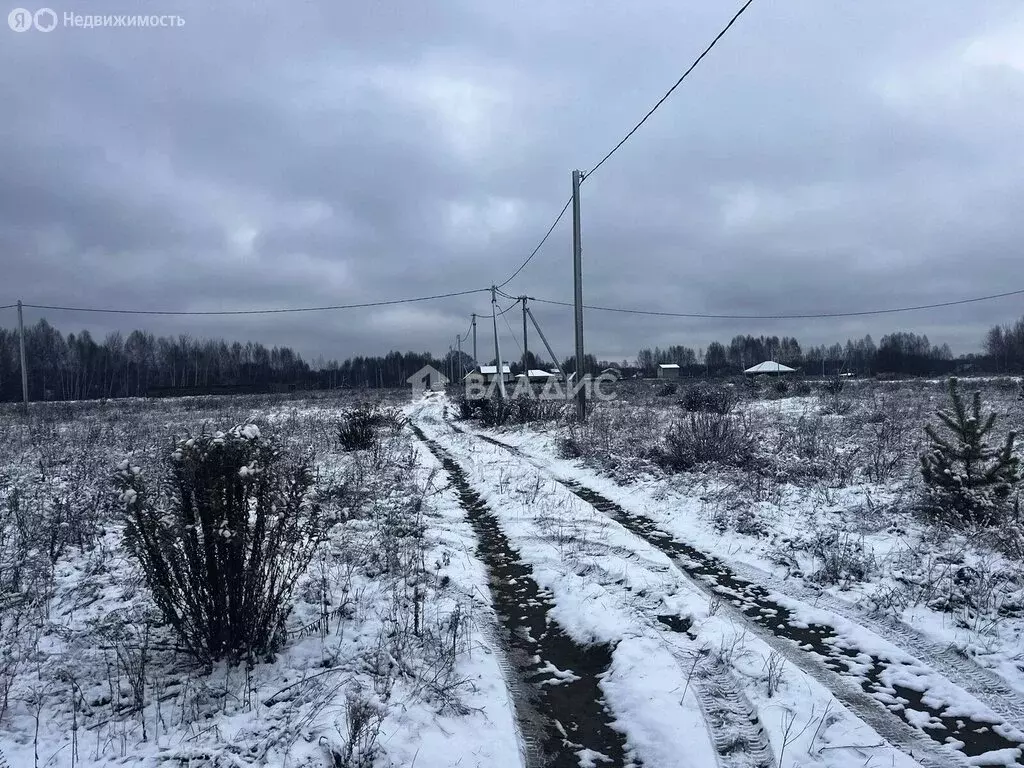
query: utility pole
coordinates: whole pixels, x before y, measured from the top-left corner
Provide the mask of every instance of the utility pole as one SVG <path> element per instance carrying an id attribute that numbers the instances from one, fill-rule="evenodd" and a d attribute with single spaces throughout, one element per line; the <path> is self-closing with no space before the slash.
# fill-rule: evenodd
<path id="1" fill-rule="evenodd" d="M 473 351 L 473 359 L 474 365 L 479 365 L 479 360 L 477 354 L 477 315 L 474 313 L 472 317 Z"/>
<path id="2" fill-rule="evenodd" d="M 457 338 L 457 345 L 459 364 L 459 377 L 460 381 L 464 378 L 464 366 L 461 347 L 461 333 Z"/>
<path id="3" fill-rule="evenodd" d="M 575 169 L 572 173 L 573 248 L 574 286 L 576 379 L 577 389 L 577 418 L 582 423 L 586 418 L 586 397 L 584 389 L 581 385 L 584 365 L 583 304 L 582 291 L 582 253 L 580 207 L 580 186 L 582 179 L 582 173 Z"/>
<path id="4" fill-rule="evenodd" d="M 527 297 L 523 295 L 520 299 L 522 303 L 523 342 L 523 372 L 528 384 L 529 382 L 529 364 L 527 334 Z"/>
<path id="5" fill-rule="evenodd" d="M 26 347 L 23 314 L 23 308 L 22 301 L 19 299 L 17 303 L 20 349 L 20 361 L 23 397 L 23 411 L 26 416 L 28 415 L 28 404 L 29 400 L 28 391 L 28 382 L 26 358 Z"/>
<path id="6" fill-rule="evenodd" d="M 553 351 L 544 335 L 531 310 L 527 307 L 526 311 L 535 328 L 536 329 L 541 340 L 553 362 L 553 365 L 562 373 L 564 373 L 559 366 L 558 358 Z"/>
<path id="7" fill-rule="evenodd" d="M 496 287 L 492 285 L 491 291 L 492 297 L 492 315 L 494 336 L 496 360 L 497 364 L 496 373 L 501 397 L 505 400 L 506 394 L 505 385 L 497 324 L 496 320 L 497 316 Z"/>

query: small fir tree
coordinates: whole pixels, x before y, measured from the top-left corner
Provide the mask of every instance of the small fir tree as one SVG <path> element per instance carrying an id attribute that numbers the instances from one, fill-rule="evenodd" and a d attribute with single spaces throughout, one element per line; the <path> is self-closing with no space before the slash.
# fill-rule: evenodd
<path id="1" fill-rule="evenodd" d="M 952 409 L 938 411 L 940 426 L 926 425 L 925 430 L 932 444 L 929 451 L 921 456 L 921 471 L 928 490 L 929 499 L 937 511 L 951 515 L 960 522 L 973 522 L 987 525 L 997 522 L 998 513 L 1020 479 L 1019 459 L 1013 453 L 1016 434 L 1011 431 L 998 449 L 985 440 L 995 425 L 996 413 L 983 415 L 980 392 L 974 392 L 969 411 L 959 391 L 957 378 L 950 378 L 948 386 Z"/>

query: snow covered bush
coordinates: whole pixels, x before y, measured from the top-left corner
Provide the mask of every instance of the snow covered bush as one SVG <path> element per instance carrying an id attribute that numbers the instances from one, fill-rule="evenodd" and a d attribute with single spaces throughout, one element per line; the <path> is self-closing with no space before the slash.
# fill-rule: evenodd
<path id="1" fill-rule="evenodd" d="M 461 392 L 454 396 L 460 419 L 465 420 L 475 419 L 480 421 L 483 426 L 496 427 L 514 424 L 525 424 L 542 421 L 554 421 L 562 419 L 566 414 L 566 400 L 560 399 L 539 398 L 537 391 L 522 387 L 518 387 L 503 398 L 499 395 L 483 398 L 469 398 Z"/>
<path id="2" fill-rule="evenodd" d="M 838 396 L 843 392 L 845 384 L 844 379 L 837 375 L 830 378 L 822 384 L 821 389 L 823 394 L 834 396 Z"/>
<path id="3" fill-rule="evenodd" d="M 791 415 L 762 425 L 761 432 L 770 436 L 770 447 L 762 446 L 762 457 L 766 466 L 771 467 L 775 476 L 781 480 L 804 487 L 821 484 L 829 488 L 839 488 L 848 484 L 852 474 L 857 451 L 856 447 L 850 447 L 838 423 L 834 420 L 827 420 L 816 414 L 802 413 L 794 419 Z"/>
<path id="4" fill-rule="evenodd" d="M 387 427 L 398 429 L 404 424 L 395 410 L 364 403 L 347 411 L 338 424 L 337 435 L 340 447 L 345 451 L 366 450 L 373 448 L 377 442 L 380 430 Z"/>
<path id="5" fill-rule="evenodd" d="M 678 391 L 678 384 L 674 382 L 666 382 L 658 388 L 656 395 L 659 397 L 668 397 L 676 395 Z"/>
<path id="6" fill-rule="evenodd" d="M 822 385 L 818 392 L 818 398 L 820 405 L 820 410 L 823 415 L 846 415 L 853 409 L 853 403 L 843 396 L 845 384 L 844 380 L 838 376 L 830 379 Z"/>
<path id="7" fill-rule="evenodd" d="M 324 537 L 328 522 L 323 518 L 313 490 L 314 478 L 308 463 L 287 461 L 278 448 L 251 423 L 223 433 L 203 434 L 178 440 L 159 477 L 150 485 L 140 468 L 124 460 L 115 474 L 114 483 L 126 515 L 125 543 L 142 567 L 154 599 L 165 621 L 175 630 L 182 644 L 196 657 L 208 663 L 225 658 L 234 662 L 272 656 L 281 645 L 292 591 Z"/>
<path id="8" fill-rule="evenodd" d="M 948 537 L 937 550 L 923 552 L 917 547 L 906 547 L 897 552 L 891 564 L 891 583 L 880 588 L 872 597 L 875 607 L 898 616 L 910 606 L 924 605 L 931 609 L 953 615 L 955 625 L 985 634 L 992 633 L 1003 619 L 1024 614 L 1024 571 L 985 549 L 978 550 L 965 539 L 954 534 Z"/>
<path id="9" fill-rule="evenodd" d="M 381 727 L 387 714 L 387 708 L 356 687 L 346 693 L 345 720 L 347 735 L 344 744 L 339 748 L 330 747 L 331 768 L 372 768 L 374 764 L 374 756 L 377 750 L 377 742 Z"/>
<path id="10" fill-rule="evenodd" d="M 921 470 L 926 486 L 926 501 L 933 512 L 961 524 L 971 523 L 990 525 L 999 521 L 1009 498 L 1020 479 L 1019 459 L 1014 455 L 1015 432 L 1009 432 L 999 448 L 993 447 L 986 439 L 995 425 L 996 413 L 983 415 L 980 392 L 974 392 L 969 411 L 959 392 L 957 378 L 950 378 L 948 384 L 951 409 L 938 411 L 941 426 L 926 425 L 925 432 L 933 445 L 921 458 Z"/>
<path id="11" fill-rule="evenodd" d="M 476 409 L 475 400 L 468 398 L 463 390 L 452 388 L 454 391 L 449 392 L 449 399 L 455 404 L 459 420 L 469 420 L 474 418 Z"/>
<path id="12" fill-rule="evenodd" d="M 723 415 L 732 411 L 736 401 L 735 395 L 730 387 L 713 385 L 705 383 L 700 383 L 688 389 L 682 401 L 683 406 L 690 412 L 705 412 Z"/>
<path id="13" fill-rule="evenodd" d="M 564 458 L 579 459 L 624 483 L 631 482 L 641 475 L 652 470 L 652 461 L 659 453 L 657 445 L 664 430 L 658 409 L 645 406 L 623 406 L 617 401 L 597 404 L 585 423 L 570 421 L 556 442 L 558 453 Z"/>
<path id="14" fill-rule="evenodd" d="M 673 471 L 687 470 L 700 463 L 713 462 L 727 466 L 744 467 L 752 461 L 754 441 L 744 419 L 716 413 L 691 413 L 688 419 L 675 421 L 665 436 L 665 444 L 659 456 L 662 465 Z"/>
<path id="15" fill-rule="evenodd" d="M 513 409 L 512 401 L 499 395 L 474 401 L 476 405 L 474 412 L 474 417 L 480 420 L 483 426 L 490 427 L 500 427 L 507 423 L 511 417 Z"/>
<path id="16" fill-rule="evenodd" d="M 873 393 L 870 407 L 851 417 L 864 441 L 861 456 L 861 467 L 867 479 L 874 483 L 886 483 L 898 478 L 904 478 L 912 474 L 914 457 L 920 450 L 917 428 L 922 415 L 911 406 L 915 399 L 887 394 Z"/>
<path id="17" fill-rule="evenodd" d="M 820 560 L 821 566 L 810 576 L 811 580 L 827 585 L 838 585 L 844 588 L 848 588 L 855 583 L 867 581 L 877 570 L 877 563 L 873 551 L 865 544 L 864 537 L 852 537 L 849 533 L 836 530 L 824 531 L 818 530 L 811 541 L 811 550 L 816 559 Z"/>

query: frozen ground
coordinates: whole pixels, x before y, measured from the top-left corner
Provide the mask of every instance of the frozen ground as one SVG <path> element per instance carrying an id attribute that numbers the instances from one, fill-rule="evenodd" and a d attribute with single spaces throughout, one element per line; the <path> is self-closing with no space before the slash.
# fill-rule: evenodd
<path id="1" fill-rule="evenodd" d="M 651 450 L 681 416 L 676 400 L 643 388 L 601 408 L 585 429 L 554 421 L 491 430 L 460 419 L 446 395 L 391 396 L 410 424 L 385 431 L 371 450 L 341 451 L 334 430 L 351 399 L 214 399 L 43 407 L 27 426 L 12 412 L 0 415 L 0 751 L 11 767 L 134 764 L 188 766 L 808 766 L 1023 765 L 1024 692 L 1018 563 L 986 537 L 940 529 L 910 512 L 921 425 L 941 399 L 941 384 L 913 382 L 849 388 L 839 403 L 812 396 L 745 400 L 739 411 L 767 457 L 756 473 L 709 465 L 669 474 L 651 461 Z M 296 591 L 286 644 L 276 658 L 252 666 L 204 668 L 190 661 L 160 619 L 138 567 L 122 548 L 120 512 L 111 501 L 109 477 L 124 458 L 150 473 L 178 434 L 251 423 L 295 453 L 313 451 L 321 483 L 341 518 Z M 986 381 L 1006 423 L 1024 422 L 1014 391 Z"/>
<path id="2" fill-rule="evenodd" d="M 520 765 L 520 749 L 505 681 L 490 633 L 490 602 L 469 526 L 407 432 L 385 435 L 373 452 L 339 452 L 331 432 L 341 410 L 352 402 L 256 401 L 249 407 L 231 399 L 67 406 L 25 427 L 13 416 L 3 425 L 0 462 L 0 596 L 0 754 L 11 767 L 133 764 L 205 766 L 279 765 L 378 766 Z M 108 503 L 109 479 L 118 463 L 128 457 L 145 471 L 170 447 L 170 435 L 253 422 L 297 452 L 314 449 L 322 482 L 347 482 L 349 491 L 336 497 L 344 515 L 298 587 L 285 647 L 275 660 L 254 666 L 201 668 L 175 647 L 175 638 L 159 622 L 137 565 L 123 553 L 120 516 Z"/>
<path id="3" fill-rule="evenodd" d="M 837 398 L 810 396 L 743 400 L 731 418 L 748 425 L 762 460 L 753 473 L 704 464 L 679 474 L 666 474 L 651 461 L 652 449 L 685 414 L 658 384 L 599 405 L 586 429 L 539 420 L 531 426 L 484 430 L 462 423 L 456 427 L 509 447 L 548 477 L 601 496 L 634 529 L 680 543 L 681 562 L 707 583 L 716 584 L 743 608 L 771 602 L 772 610 L 787 611 L 790 625 L 810 626 L 828 646 L 808 649 L 910 725 L 960 749 L 972 763 L 990 764 L 1019 761 L 1020 726 L 1023 722 L 1020 629 L 1021 567 L 999 539 L 1006 531 L 956 531 L 916 516 L 912 507 L 919 483 L 915 464 L 923 445 L 921 427 L 944 399 L 943 382 L 855 383 Z M 1003 428 L 1019 428 L 1022 418 L 1019 381 L 981 381 L 986 403 L 994 405 Z M 939 765 L 958 758 L 938 755 Z"/>

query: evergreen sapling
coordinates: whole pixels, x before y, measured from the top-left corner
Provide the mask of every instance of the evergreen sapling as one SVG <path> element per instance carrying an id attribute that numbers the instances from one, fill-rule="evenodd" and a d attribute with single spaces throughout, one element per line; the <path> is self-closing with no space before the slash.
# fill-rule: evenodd
<path id="1" fill-rule="evenodd" d="M 956 522 L 989 525 L 998 522 L 1001 510 L 1020 478 L 1019 460 L 1014 454 L 1015 432 L 1009 432 L 1000 447 L 994 447 L 986 440 L 995 425 L 996 413 L 982 414 L 981 392 L 975 392 L 969 409 L 959 392 L 957 378 L 950 378 L 948 386 L 952 408 L 937 412 L 941 425 L 926 425 L 925 431 L 931 442 L 930 450 L 921 456 L 921 472 L 927 487 L 928 499 L 935 511 L 953 517 Z"/>

